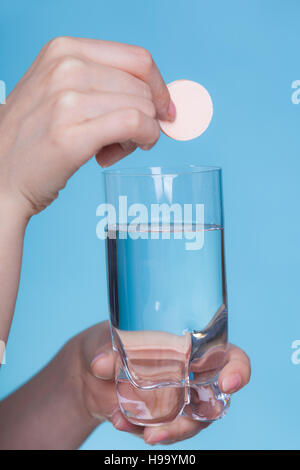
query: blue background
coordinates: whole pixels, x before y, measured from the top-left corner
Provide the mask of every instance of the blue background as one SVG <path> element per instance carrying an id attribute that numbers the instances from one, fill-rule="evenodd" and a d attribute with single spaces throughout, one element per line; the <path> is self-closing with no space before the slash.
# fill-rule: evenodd
<path id="1" fill-rule="evenodd" d="M 177 143 L 163 136 L 151 152 L 138 151 L 122 162 L 121 166 L 193 163 L 223 166 L 226 231 L 226 247 L 231 340 L 246 350 L 252 361 L 253 372 L 251 384 L 233 398 L 230 412 L 227 417 L 192 439 L 171 447 L 183 449 L 254 449 L 299 448 L 300 401 L 298 396 L 300 367 L 291 363 L 291 343 L 300 336 L 299 297 L 299 192 L 299 139 L 300 105 L 291 104 L 292 81 L 299 79 L 299 33 L 300 3 L 296 0 L 209 0 L 154 0 L 150 1 L 132 0 L 50 0 L 11 0 L 0 4 L 0 77 L 11 91 L 46 41 L 59 34 L 106 39 L 142 45 L 151 51 L 167 82 L 186 77 L 201 83 L 210 91 L 216 112 L 210 127 L 201 138 L 191 142 Z M 72 335 L 108 316 L 105 276 L 104 243 L 96 238 L 96 207 L 103 199 L 100 169 L 93 159 L 73 177 L 52 206 L 31 221 L 26 234 L 21 283 L 16 311 L 7 350 L 7 364 L 1 370 L 0 380 L 1 396 L 5 396 L 39 370 Z M 118 432 L 108 423 L 99 427 L 83 445 L 84 449 L 142 449 L 148 447 L 136 437 Z"/>

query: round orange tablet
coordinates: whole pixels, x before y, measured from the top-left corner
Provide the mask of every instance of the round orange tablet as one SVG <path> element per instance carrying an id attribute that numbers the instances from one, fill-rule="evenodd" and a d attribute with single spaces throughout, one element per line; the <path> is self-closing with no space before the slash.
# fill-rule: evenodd
<path id="1" fill-rule="evenodd" d="M 201 85 L 193 81 L 187 80 L 178 80 L 169 84 L 168 87 L 172 101 L 174 102 L 176 109 L 176 118 L 174 122 L 164 121 L 160 121 L 161 130 L 168 136 L 176 140 L 183 141 L 194 139 L 202 134 L 208 127 L 212 118 L 213 112 L 213 106 L 211 98 L 206 89 Z"/>

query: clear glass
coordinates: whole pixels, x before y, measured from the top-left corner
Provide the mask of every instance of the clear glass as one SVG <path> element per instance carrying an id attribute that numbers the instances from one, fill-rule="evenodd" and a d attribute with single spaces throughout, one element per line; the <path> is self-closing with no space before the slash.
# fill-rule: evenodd
<path id="1" fill-rule="evenodd" d="M 101 212 L 107 247 L 107 270 L 111 329 L 114 348 L 118 355 L 115 377 L 120 408 L 130 422 L 141 425 L 155 425 L 170 422 L 181 414 L 200 421 L 212 421 L 224 416 L 231 398 L 219 391 L 218 374 L 226 362 L 227 340 L 227 314 L 221 172 L 221 168 L 188 166 L 181 168 L 147 168 L 105 171 L 106 205 Z"/>

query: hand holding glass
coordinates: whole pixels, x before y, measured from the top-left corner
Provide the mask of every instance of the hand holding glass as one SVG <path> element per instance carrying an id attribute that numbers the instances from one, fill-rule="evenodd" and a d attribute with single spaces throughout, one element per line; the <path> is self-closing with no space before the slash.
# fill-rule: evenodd
<path id="1" fill-rule="evenodd" d="M 221 170 L 217 168 L 188 166 L 179 170 L 156 167 L 145 169 L 104 171 L 107 207 L 107 260 L 110 314 L 113 346 L 118 355 L 115 378 L 120 408 L 128 420 L 135 424 L 152 425 L 170 422 L 180 415 L 203 421 L 210 421 L 223 417 L 229 405 L 229 396 L 220 392 L 217 382 L 219 373 L 226 361 L 227 337 L 227 307 L 224 257 L 222 193 L 221 188 Z"/>

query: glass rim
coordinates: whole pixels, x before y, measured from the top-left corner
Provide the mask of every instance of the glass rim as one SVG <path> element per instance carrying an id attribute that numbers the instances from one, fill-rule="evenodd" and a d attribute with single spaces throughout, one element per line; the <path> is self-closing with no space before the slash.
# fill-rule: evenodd
<path id="1" fill-rule="evenodd" d="M 158 176 L 186 175 L 198 174 L 202 173 L 215 172 L 221 172 L 222 168 L 218 166 L 192 165 L 188 165 L 168 166 L 151 166 L 131 167 L 120 169 L 112 169 L 104 170 L 103 173 L 106 176 L 145 176 L 149 177 Z"/>

